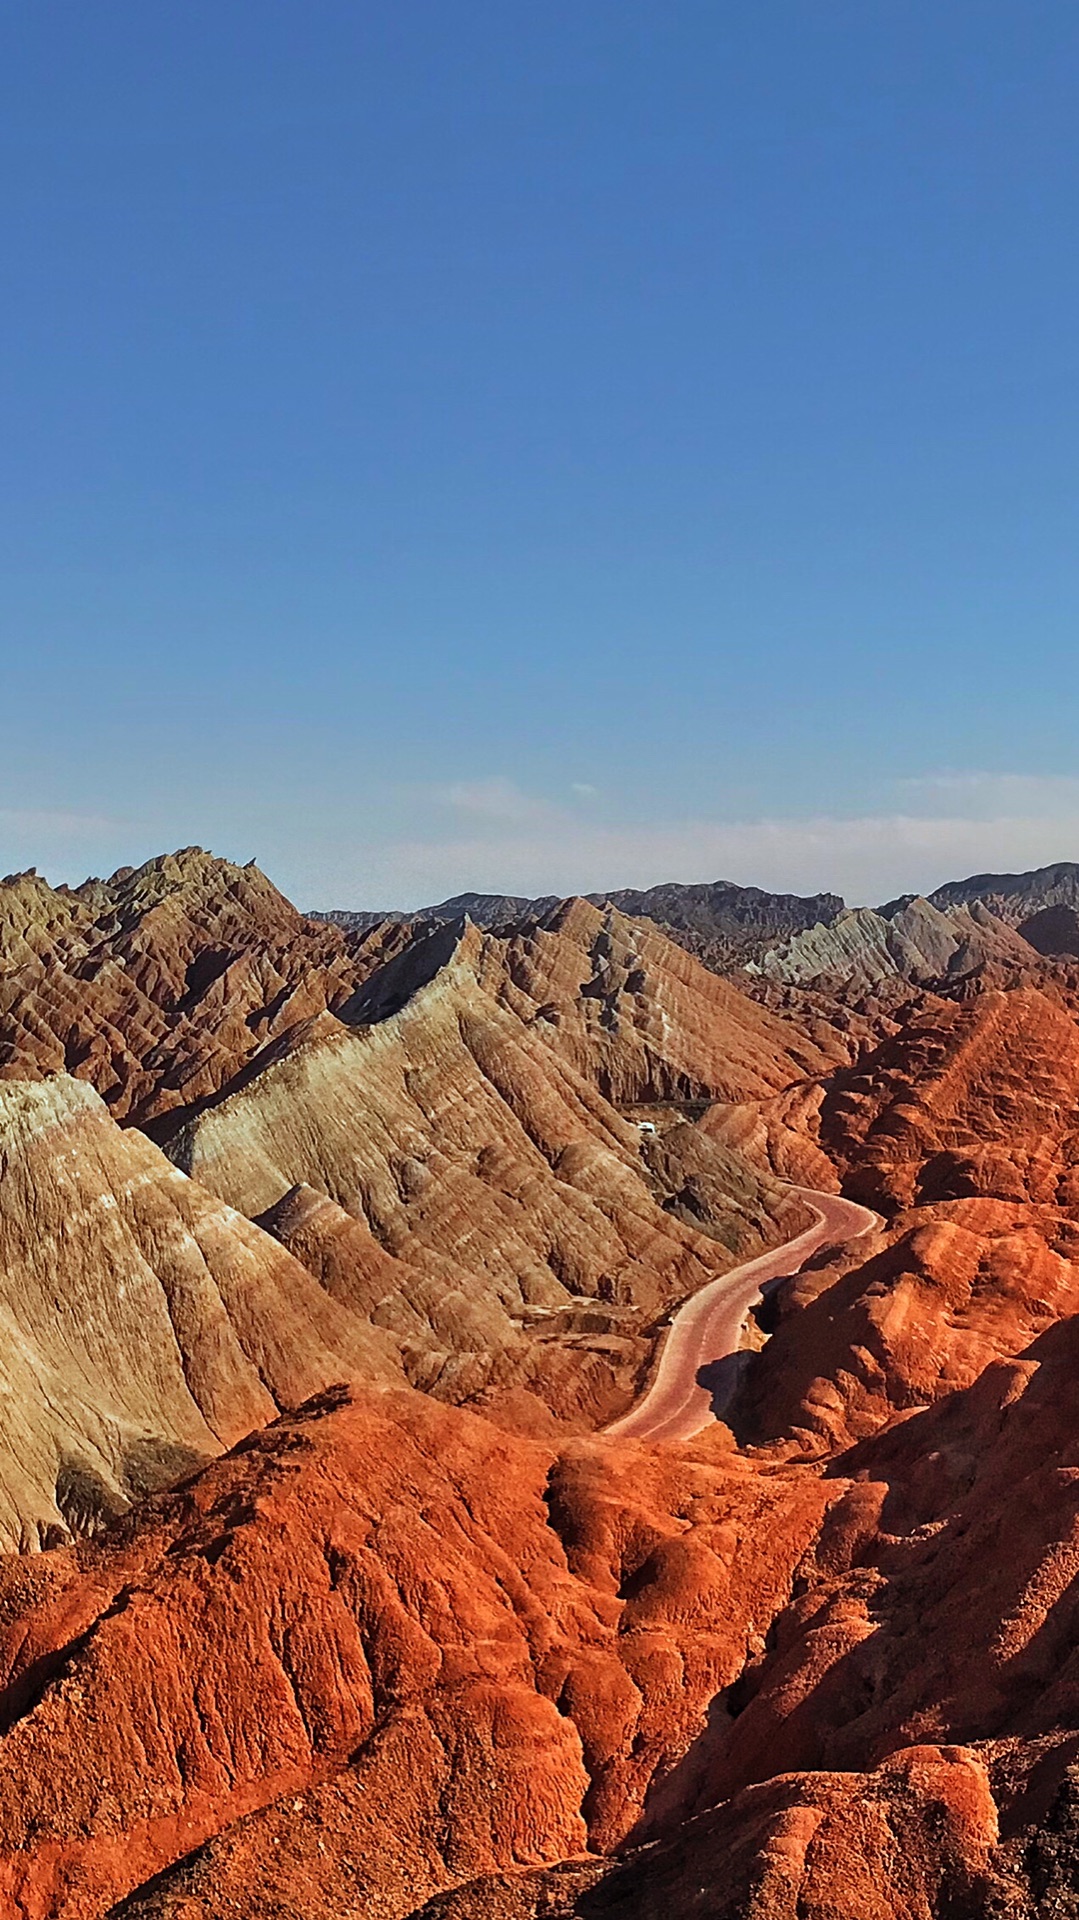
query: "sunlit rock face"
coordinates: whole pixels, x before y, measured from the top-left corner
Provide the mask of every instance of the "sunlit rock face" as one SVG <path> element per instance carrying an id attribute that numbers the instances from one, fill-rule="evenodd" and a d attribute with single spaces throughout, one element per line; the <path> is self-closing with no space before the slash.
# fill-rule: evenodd
<path id="1" fill-rule="evenodd" d="M 0 1544 L 0 1914 L 16 1920 L 260 1920 L 274 1914 L 395 1920 L 593 1920 L 654 1911 L 678 1920 L 1024 1920 L 1069 1911 L 1078 1869 L 1079 1037 L 1074 960 L 1019 938 L 1024 919 L 1069 908 L 1027 886 L 793 924 L 780 973 L 723 979 L 656 927 L 604 902 L 550 902 L 484 930 L 465 919 L 346 928 L 304 920 L 260 874 L 191 850 L 68 893 L 27 874 L 0 885 Z M 723 1416 L 688 1441 L 643 1444 L 604 1430 L 645 1388 L 678 1305 L 807 1223 L 790 1181 L 857 1199 L 880 1216 L 860 1240 L 820 1245 L 801 1271 L 779 1271 L 752 1312 Z"/>

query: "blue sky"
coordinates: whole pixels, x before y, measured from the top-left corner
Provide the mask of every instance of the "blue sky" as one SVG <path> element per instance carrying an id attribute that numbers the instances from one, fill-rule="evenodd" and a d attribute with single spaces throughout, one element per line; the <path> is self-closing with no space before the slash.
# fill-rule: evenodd
<path id="1" fill-rule="evenodd" d="M 532 893 L 715 877 L 871 899 L 980 868 L 1079 856 L 1079 14 L 1069 0 L 649 0 L 259 1 L 13 0 L 0 23 L 0 872 L 29 863 L 69 881 L 191 841 L 262 864 L 301 905 L 415 904 L 470 886 Z"/>

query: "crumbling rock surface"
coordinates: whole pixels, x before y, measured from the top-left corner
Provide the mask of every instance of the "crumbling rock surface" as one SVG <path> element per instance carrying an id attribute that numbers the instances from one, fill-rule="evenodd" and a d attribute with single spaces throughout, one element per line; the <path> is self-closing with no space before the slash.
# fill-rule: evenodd
<path id="1" fill-rule="evenodd" d="M 560 1455 L 407 1391 L 326 1399 L 268 1428 L 175 1493 L 158 1495 L 101 1543 L 0 1565 L 0 1710 L 10 1728 L 0 1743 L 0 1909 L 33 1920 L 97 1914 L 200 1847 L 204 1853 L 177 1871 L 189 1913 L 403 1916 L 438 1889 L 501 1868 L 535 1866 L 616 1842 L 634 1828 L 655 1779 L 676 1773 L 705 1724 L 709 1699 L 735 1678 L 789 1593 L 794 1567 L 839 1489 L 807 1477 L 767 1482 L 723 1451 L 673 1459 L 589 1440 Z"/>
<path id="2" fill-rule="evenodd" d="M 925 985 L 976 979 L 1024 978 L 1036 964 L 1034 950 L 1021 934 L 994 916 L 980 900 L 942 910 L 925 899 L 915 898 L 891 909 L 849 908 L 828 924 L 817 925 L 768 950 L 751 968 L 769 979 L 797 986 L 826 984 L 854 996 L 869 994 L 896 983 Z"/>
<path id="3" fill-rule="evenodd" d="M 338 929 L 305 920 L 254 865 L 240 868 L 193 847 L 72 890 L 51 888 L 35 874 L 12 876 L 0 884 L 0 1075 L 24 1078 L 32 1073 L 69 1072 L 92 1083 L 117 1118 L 147 1124 L 197 1105 L 218 1091 L 254 1053 L 292 1025 L 348 998 L 363 978 L 409 936 L 401 928 L 377 928 L 348 942 Z"/>
<path id="4" fill-rule="evenodd" d="M 402 1379 L 395 1343 L 383 1332 L 343 1310 L 275 1240 L 188 1179 L 136 1130 L 120 1131 L 88 1084 L 59 1075 L 39 1082 L 0 1081 L 0 1310 L 4 1333 L 0 1356 L 0 1546 L 25 1549 L 99 1530 L 147 1491 L 174 1480 L 288 1407 L 342 1378 Z"/>
<path id="5" fill-rule="evenodd" d="M 903 1749 L 872 1773 L 790 1774 L 745 1791 L 720 1808 L 683 1823 L 676 1841 L 631 1853 L 618 1864 L 575 1863 L 515 1876 L 493 1876 L 431 1899 L 411 1920 L 623 1920 L 626 1915 L 664 1915 L 669 1920 L 926 1920 L 930 1916 L 1003 1914 L 1002 1899 L 1014 1899 L 1018 1888 L 992 1861 L 997 1815 L 983 1767 L 975 1754 L 959 1747 Z M 167 1908 L 151 1906 L 141 1911 L 164 1920 Z"/>

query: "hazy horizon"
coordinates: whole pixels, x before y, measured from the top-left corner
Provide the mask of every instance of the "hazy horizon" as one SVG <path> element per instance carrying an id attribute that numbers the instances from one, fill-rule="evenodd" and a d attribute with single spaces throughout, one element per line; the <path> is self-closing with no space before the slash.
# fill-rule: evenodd
<path id="1" fill-rule="evenodd" d="M 443 896 L 405 901 L 387 899 L 374 906 L 298 897 L 254 854 L 243 860 L 235 860 L 233 864 L 248 864 L 251 860 L 301 911 L 315 914 L 332 911 L 383 912 L 389 914 L 419 910 L 470 894 L 498 897 L 521 897 L 520 890 L 497 886 L 485 887 L 460 887 Z M 809 888 L 770 888 L 761 890 L 812 897 L 818 894 L 841 894 L 847 907 L 877 907 L 900 895 L 929 896 L 948 881 L 960 882 L 988 873 L 1004 877 L 1019 870 L 992 866 L 943 874 L 931 884 L 917 885 L 854 899 L 832 885 Z M 133 871 L 136 863 L 121 862 L 117 868 L 75 876 L 46 871 L 37 861 L 4 876 L 9 879 L 19 872 L 34 871 L 49 884 L 73 887 L 113 878 L 117 872 Z M 640 890 L 667 884 L 759 887 L 761 883 L 752 879 L 735 881 L 725 874 L 670 876 L 646 882 Z M 553 896 L 556 900 L 579 895 L 624 891 L 622 883 L 601 882 L 597 885 L 539 890 L 522 897 L 536 899 Z M 147 858 L 164 857 L 188 850 L 182 847 L 159 848 Z M 1052 860 L 1037 863 L 1044 868 L 1067 863 L 1063 855 L 1060 861 Z M 217 853 L 213 848 L 202 850 L 226 859 L 232 856 Z"/>

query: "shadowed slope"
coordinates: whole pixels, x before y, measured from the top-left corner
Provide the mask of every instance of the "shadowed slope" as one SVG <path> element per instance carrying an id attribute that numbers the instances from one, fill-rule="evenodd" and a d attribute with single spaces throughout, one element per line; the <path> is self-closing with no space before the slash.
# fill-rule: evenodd
<path id="1" fill-rule="evenodd" d="M 43 1082 L 0 1082 L 0 1321 L 0 1543 L 11 1549 L 93 1530 L 149 1488 L 170 1480 L 319 1388 L 343 1377 L 401 1378 L 393 1342 L 342 1310 L 277 1242 L 183 1176 L 142 1135 L 118 1130 L 92 1088 L 63 1076 Z"/>

